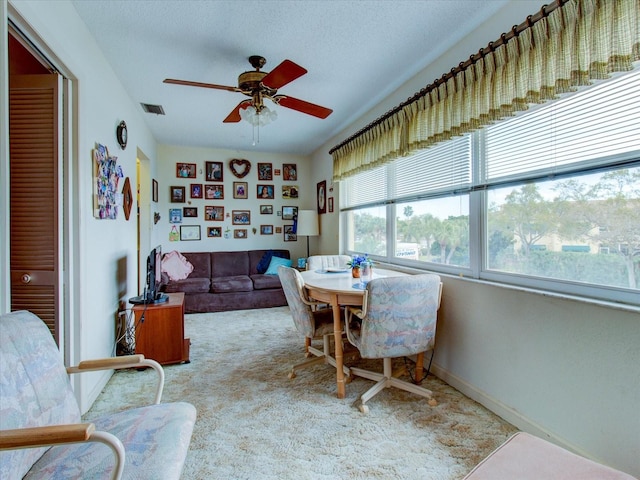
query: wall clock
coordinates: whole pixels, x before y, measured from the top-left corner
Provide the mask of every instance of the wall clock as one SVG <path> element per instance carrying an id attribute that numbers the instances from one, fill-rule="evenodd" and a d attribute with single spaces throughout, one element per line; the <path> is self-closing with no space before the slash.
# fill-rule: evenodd
<path id="1" fill-rule="evenodd" d="M 123 150 L 126 148 L 127 144 L 127 127 L 125 121 L 121 121 L 116 130 L 117 141 Z"/>

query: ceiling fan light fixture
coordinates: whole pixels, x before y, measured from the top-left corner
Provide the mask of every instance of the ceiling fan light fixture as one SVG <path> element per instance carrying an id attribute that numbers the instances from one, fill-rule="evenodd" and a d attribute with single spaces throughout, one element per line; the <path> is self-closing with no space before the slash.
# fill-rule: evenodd
<path id="1" fill-rule="evenodd" d="M 254 106 L 251 105 L 243 109 L 241 108 L 239 112 L 241 119 L 246 121 L 255 127 L 256 126 L 264 126 L 269 124 L 277 119 L 277 112 L 268 108 L 269 107 L 263 106 L 258 112 Z"/>

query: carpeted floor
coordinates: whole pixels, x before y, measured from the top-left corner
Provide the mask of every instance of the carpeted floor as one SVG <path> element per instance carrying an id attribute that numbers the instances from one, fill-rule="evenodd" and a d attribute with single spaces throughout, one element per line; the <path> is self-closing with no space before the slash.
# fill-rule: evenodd
<path id="1" fill-rule="evenodd" d="M 186 335 L 191 338 L 191 364 L 165 366 L 166 379 L 163 402 L 188 401 L 197 407 L 198 415 L 182 479 L 404 479 L 439 480 L 460 479 L 475 465 L 516 431 L 514 427 L 430 374 L 422 384 L 434 391 L 438 406 L 430 407 L 424 398 L 396 389 L 387 389 L 368 402 L 370 413 L 364 416 L 355 405 L 358 396 L 372 386 L 372 381 L 359 378 L 347 385 L 347 397 L 341 400 L 335 397 L 335 375 L 329 366 L 321 364 L 301 370 L 293 381 L 287 377 L 291 365 L 304 359 L 304 343 L 295 330 L 287 307 L 269 309 L 186 315 L 185 320 Z M 154 372 L 129 370 L 116 372 L 85 418 L 89 420 L 108 412 L 152 402 Z"/>

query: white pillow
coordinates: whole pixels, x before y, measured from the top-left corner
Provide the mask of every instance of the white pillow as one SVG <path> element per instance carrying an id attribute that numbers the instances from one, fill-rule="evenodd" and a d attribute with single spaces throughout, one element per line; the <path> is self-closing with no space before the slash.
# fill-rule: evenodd
<path id="1" fill-rule="evenodd" d="M 194 268 L 192 264 L 181 254 L 175 250 L 165 255 L 162 260 L 162 272 L 166 272 L 171 280 L 182 280 L 187 278 Z"/>

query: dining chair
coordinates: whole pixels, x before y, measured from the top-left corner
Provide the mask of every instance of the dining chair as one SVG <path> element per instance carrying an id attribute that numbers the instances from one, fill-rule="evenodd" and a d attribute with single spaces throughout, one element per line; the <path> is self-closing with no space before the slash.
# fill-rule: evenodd
<path id="1" fill-rule="evenodd" d="M 348 341 L 359 350 L 361 358 L 370 359 L 383 358 L 383 372 L 379 373 L 355 367 L 350 368 L 353 375 L 373 380 L 378 383 L 361 395 L 359 409 L 364 413 L 368 412 L 367 401 L 385 388 L 396 387 L 428 398 L 431 406 L 437 405 L 431 391 L 419 385 L 396 378 L 406 371 L 405 365 L 397 371 L 392 371 L 392 359 L 417 355 L 417 367 L 414 381 L 419 383 L 422 379 L 421 368 L 425 352 L 434 350 L 438 308 L 440 304 L 442 285 L 440 277 L 434 274 L 421 274 L 373 279 L 366 284 L 362 307 L 346 307 L 345 312 L 345 325 Z"/>
<path id="2" fill-rule="evenodd" d="M 309 257 L 308 256 L 307 266 L 307 270 L 315 271 L 316 270 L 325 270 L 328 268 L 347 268 L 347 264 L 351 259 L 351 257 L 347 255 L 314 255 Z"/>
<path id="3" fill-rule="evenodd" d="M 278 273 L 296 329 L 305 339 L 306 358 L 313 356 L 315 357 L 293 366 L 288 376 L 292 380 L 296 375 L 296 370 L 320 363 L 326 363 L 336 367 L 335 359 L 331 354 L 331 340 L 334 335 L 333 309 L 325 309 L 313 310 L 319 303 L 309 299 L 304 288 L 304 281 L 299 271 L 291 267 L 279 266 Z M 312 345 L 312 340 L 322 340 L 323 346 L 321 350 Z M 343 369 L 346 381 L 351 378 L 350 369 L 346 365 Z"/>

